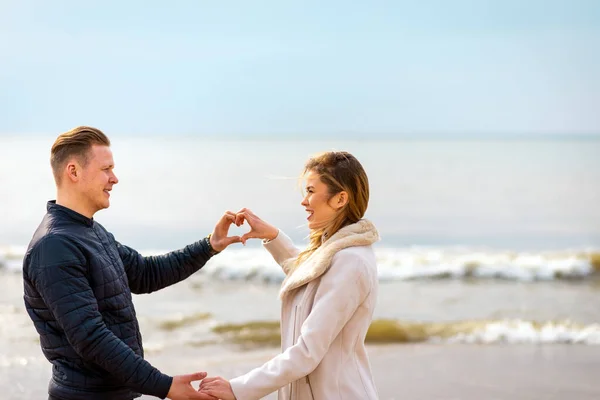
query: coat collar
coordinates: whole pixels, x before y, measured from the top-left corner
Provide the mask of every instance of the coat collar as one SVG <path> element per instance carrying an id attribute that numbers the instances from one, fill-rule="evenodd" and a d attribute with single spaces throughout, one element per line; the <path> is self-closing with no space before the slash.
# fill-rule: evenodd
<path id="1" fill-rule="evenodd" d="M 283 281 L 280 293 L 281 298 L 291 291 L 308 283 L 324 274 L 330 268 L 333 257 L 339 251 L 345 248 L 355 246 L 365 246 L 370 245 L 379 240 L 379 235 L 377 230 L 371 222 L 365 219 L 362 219 L 357 222 L 346 226 L 342 228 L 327 240 L 301 264 L 294 269 L 294 266 L 290 265 L 290 272 Z M 286 263 L 294 263 L 296 259 L 289 259 Z"/>
<path id="2" fill-rule="evenodd" d="M 56 203 L 56 200 L 52 200 L 47 202 L 47 212 L 50 214 L 60 214 L 74 222 L 76 222 L 90 227 L 93 226 L 94 221 L 93 218 L 89 218 L 73 210 L 63 206 Z"/>

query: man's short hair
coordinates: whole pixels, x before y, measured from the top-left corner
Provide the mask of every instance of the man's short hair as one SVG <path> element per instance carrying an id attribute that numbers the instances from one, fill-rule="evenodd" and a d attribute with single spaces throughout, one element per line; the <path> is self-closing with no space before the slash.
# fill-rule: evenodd
<path id="1" fill-rule="evenodd" d="M 51 153 L 50 162 L 56 183 L 59 184 L 61 179 L 61 173 L 67 161 L 73 157 L 76 157 L 81 165 L 85 167 L 89 161 L 88 152 L 93 145 L 99 145 L 110 146 L 110 140 L 103 132 L 96 128 L 85 126 L 80 126 L 59 135 L 52 146 Z"/>

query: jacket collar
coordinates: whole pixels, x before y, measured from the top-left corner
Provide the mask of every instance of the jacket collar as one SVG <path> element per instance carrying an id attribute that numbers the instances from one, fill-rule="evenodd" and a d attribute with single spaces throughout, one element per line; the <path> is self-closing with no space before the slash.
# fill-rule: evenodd
<path id="1" fill-rule="evenodd" d="M 47 211 L 49 214 L 60 215 L 72 221 L 92 227 L 94 222 L 93 218 L 89 218 L 73 210 L 58 204 L 56 204 L 56 200 L 52 200 L 47 202 Z"/>
<path id="2" fill-rule="evenodd" d="M 291 291 L 308 283 L 324 274 L 330 268 L 333 257 L 339 251 L 345 248 L 355 246 L 365 246 L 370 245 L 379 240 L 379 235 L 377 230 L 371 222 L 365 219 L 362 219 L 355 223 L 346 226 L 342 228 L 328 239 L 307 259 L 301 264 L 295 268 L 291 266 L 291 271 L 284 280 L 280 292 L 280 297 L 282 298 Z M 289 259 L 286 263 L 294 263 L 296 259 Z"/>

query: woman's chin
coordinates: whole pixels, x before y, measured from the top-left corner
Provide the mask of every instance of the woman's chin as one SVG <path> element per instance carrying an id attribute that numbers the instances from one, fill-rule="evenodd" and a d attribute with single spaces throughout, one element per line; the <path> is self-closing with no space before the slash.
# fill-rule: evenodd
<path id="1" fill-rule="evenodd" d="M 323 225 L 325 224 L 314 221 L 310 221 L 309 219 L 308 224 L 308 228 L 312 231 L 319 229 L 323 227 L 325 226 Z"/>

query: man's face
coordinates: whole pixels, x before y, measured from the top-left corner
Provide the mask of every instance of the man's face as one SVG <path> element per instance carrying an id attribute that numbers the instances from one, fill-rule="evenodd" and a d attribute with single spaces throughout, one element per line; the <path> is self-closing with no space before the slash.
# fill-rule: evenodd
<path id="1" fill-rule="evenodd" d="M 118 179 L 114 173 L 114 163 L 112 153 L 108 146 L 98 145 L 93 145 L 89 151 L 87 165 L 81 169 L 81 178 L 78 186 L 83 199 L 86 203 L 86 207 L 93 213 L 102 209 L 108 208 L 110 204 L 110 192 L 114 184 L 118 183 Z"/>

